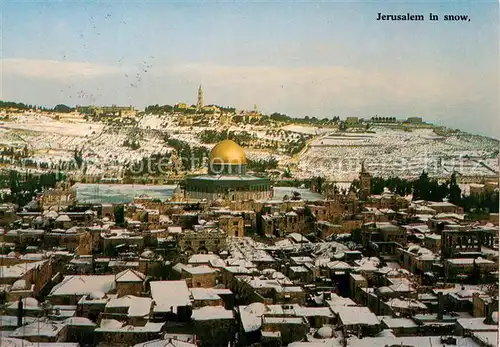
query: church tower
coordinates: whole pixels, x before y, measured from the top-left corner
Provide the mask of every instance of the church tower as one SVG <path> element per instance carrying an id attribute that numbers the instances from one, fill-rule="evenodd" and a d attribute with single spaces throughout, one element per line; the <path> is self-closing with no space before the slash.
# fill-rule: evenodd
<path id="1" fill-rule="evenodd" d="M 199 85 L 198 92 L 196 108 L 196 112 L 200 112 L 202 109 L 204 105 L 203 104 L 203 93 L 201 85 Z"/>
<path id="2" fill-rule="evenodd" d="M 362 163 L 361 170 L 359 178 L 360 184 L 360 199 L 362 200 L 366 200 L 369 195 L 371 195 L 371 185 L 372 177 L 370 173 L 366 172 L 364 164 L 364 160 Z"/>

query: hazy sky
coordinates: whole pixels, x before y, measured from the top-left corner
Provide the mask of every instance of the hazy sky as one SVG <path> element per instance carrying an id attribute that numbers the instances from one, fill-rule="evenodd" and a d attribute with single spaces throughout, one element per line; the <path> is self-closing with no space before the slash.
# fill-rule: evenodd
<path id="1" fill-rule="evenodd" d="M 2 52 L 0 99 L 54 106 L 59 103 L 71 105 L 102 104 L 132 104 L 139 108 L 152 104 L 195 103 L 197 85 L 203 84 L 206 104 L 229 105 L 248 110 L 255 104 L 265 112 L 283 112 L 295 117 L 372 116 L 400 117 L 421 116 L 427 120 L 473 132 L 499 137 L 499 64 L 498 5 L 496 1 L 479 3 L 425 2 L 303 2 L 265 1 L 248 3 L 216 2 L 111 1 L 107 2 L 4 2 L 0 4 Z M 376 20 L 378 12 L 389 14 L 425 14 L 425 22 L 382 22 Z M 472 21 L 464 23 L 443 21 L 443 14 L 468 14 Z M 428 21 L 429 12 L 440 15 L 440 22 Z"/>

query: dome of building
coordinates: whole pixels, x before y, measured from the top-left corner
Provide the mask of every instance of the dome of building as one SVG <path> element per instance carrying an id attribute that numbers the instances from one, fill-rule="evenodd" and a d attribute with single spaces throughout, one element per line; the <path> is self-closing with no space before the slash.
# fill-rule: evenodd
<path id="1" fill-rule="evenodd" d="M 223 203 L 223 200 L 221 199 L 217 199 L 215 200 L 211 203 L 211 207 L 222 207 Z"/>
<path id="2" fill-rule="evenodd" d="M 28 307 L 35 308 L 39 306 L 39 302 L 34 298 L 30 297 L 25 297 L 27 298 L 23 298 L 22 301 L 25 308 Z"/>
<path id="3" fill-rule="evenodd" d="M 271 278 L 274 279 L 284 279 L 286 277 L 282 272 L 276 271 L 271 274 Z"/>
<path id="4" fill-rule="evenodd" d="M 278 270 L 276 270 L 271 268 L 267 268 L 263 270 L 262 269 L 262 273 L 265 275 L 270 275 L 275 272 Z"/>
<path id="5" fill-rule="evenodd" d="M 273 192 L 270 180 L 266 177 L 258 177 L 247 174 L 247 159 L 244 151 L 236 142 L 229 140 L 220 141 L 210 152 L 207 174 L 203 174 L 198 176 L 188 176 L 185 180 L 185 193 L 188 198 L 211 202 L 220 199 L 224 202 L 251 200 L 266 200 L 273 196 Z M 216 203 L 212 207 L 218 207 Z"/>
<path id="6" fill-rule="evenodd" d="M 384 294 L 392 293 L 393 291 L 392 289 L 386 286 L 383 286 L 378 288 L 379 293 Z"/>
<path id="7" fill-rule="evenodd" d="M 316 334 L 318 338 L 325 339 L 331 338 L 333 335 L 333 330 L 331 327 L 327 326 L 324 326 L 317 330 Z"/>
<path id="8" fill-rule="evenodd" d="M 341 259 L 345 257 L 345 253 L 341 251 L 340 251 L 336 253 L 335 253 L 333 257 L 336 259 L 340 260 Z"/>
<path id="9" fill-rule="evenodd" d="M 26 289 L 27 285 L 25 280 L 21 279 L 20 279 L 16 281 L 15 281 L 12 286 L 11 289 L 15 291 L 18 290 L 22 290 Z"/>
<path id="10" fill-rule="evenodd" d="M 216 145 L 211 151 L 209 157 L 209 162 L 217 164 L 231 164 L 238 165 L 247 164 L 246 156 L 244 151 L 238 144 L 231 140 L 223 140 Z"/>
<path id="11" fill-rule="evenodd" d="M 95 292 L 91 292 L 88 296 L 88 299 L 93 300 L 97 300 L 105 298 L 106 294 L 104 292 L 98 291 L 93 291 Z"/>
<path id="12" fill-rule="evenodd" d="M 142 258 L 151 259 L 155 257 L 155 253 L 154 252 L 150 250 L 145 250 L 147 251 L 144 251 L 141 255 Z"/>
<path id="13" fill-rule="evenodd" d="M 250 304 L 244 308 L 245 311 L 259 317 L 261 316 L 269 310 L 265 304 L 259 302 L 255 302 Z"/>
<path id="14" fill-rule="evenodd" d="M 492 313 L 491 316 L 492 320 L 494 324 L 498 324 L 498 311 L 496 311 Z"/>

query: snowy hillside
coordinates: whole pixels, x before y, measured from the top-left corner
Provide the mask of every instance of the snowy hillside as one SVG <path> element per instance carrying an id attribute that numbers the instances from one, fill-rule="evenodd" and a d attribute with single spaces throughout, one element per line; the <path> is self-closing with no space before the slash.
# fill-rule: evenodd
<path id="1" fill-rule="evenodd" d="M 87 121 L 81 117 L 61 118 L 45 114 L 20 114 L 0 122 L 0 148 L 28 149 L 30 160 L 54 166 L 58 163 L 72 160 L 76 149 L 80 151 L 87 166 L 87 174 L 113 174 L 126 164 L 158 153 L 163 154 L 172 150 L 166 144 L 165 137 L 181 140 L 192 146 L 201 146 L 210 149 L 214 144 L 201 142 L 199 134 L 205 130 L 247 132 L 255 138 L 246 149 L 248 158 L 255 160 L 268 160 L 272 158 L 278 160 L 281 168 L 288 167 L 295 178 L 309 178 L 315 176 L 324 176 L 340 182 L 347 182 L 357 177 L 363 161 L 367 170 L 377 176 L 416 177 L 425 169 L 433 177 L 448 177 L 455 170 L 461 176 L 492 176 L 498 173 L 498 140 L 457 132 L 445 132 L 440 128 L 413 128 L 404 130 L 393 127 L 373 126 L 365 131 L 340 131 L 335 127 L 310 126 L 289 124 L 281 127 L 244 124 L 221 126 L 217 120 L 209 119 L 205 125 L 180 125 L 178 115 L 141 115 L 130 124 L 107 124 Z M 306 146 L 293 156 L 286 149 L 300 141 Z M 134 150 L 127 143 L 135 142 L 140 146 Z M 10 160 L 3 158 L 4 164 Z"/>

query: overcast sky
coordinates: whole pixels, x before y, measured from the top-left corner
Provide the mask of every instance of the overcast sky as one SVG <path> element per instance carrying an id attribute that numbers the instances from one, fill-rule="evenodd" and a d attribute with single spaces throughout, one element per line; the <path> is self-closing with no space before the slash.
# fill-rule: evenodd
<path id="1" fill-rule="evenodd" d="M 476 133 L 499 137 L 499 64 L 498 5 L 496 1 L 470 4 L 446 2 L 379 3 L 375 2 L 302 2 L 290 3 L 265 1 L 241 4 L 213 2 L 168 3 L 159 1 L 128 2 L 31 2 L 2 2 L 1 32 L 2 46 L 1 99 L 51 106 L 60 103 L 71 105 L 132 104 L 139 108 L 152 104 L 196 103 L 196 91 L 199 84 L 203 85 L 206 104 L 230 105 L 242 109 L 252 109 L 254 104 L 267 113 L 277 111 L 296 117 L 358 116 L 368 118 L 376 115 L 401 118 L 420 116 L 426 120 Z M 425 22 L 382 22 L 376 20 L 378 12 L 386 14 L 424 14 Z M 443 14 L 467 14 L 471 22 L 444 22 Z M 440 15 L 440 22 L 428 21 L 429 12 Z"/>

